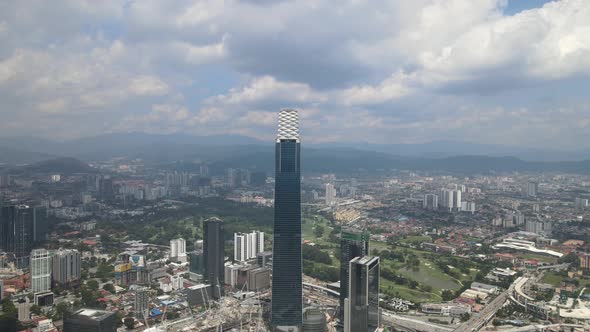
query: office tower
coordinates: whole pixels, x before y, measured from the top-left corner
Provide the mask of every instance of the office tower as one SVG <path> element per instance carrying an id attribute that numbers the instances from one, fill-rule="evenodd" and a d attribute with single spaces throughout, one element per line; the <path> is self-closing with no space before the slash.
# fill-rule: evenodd
<path id="1" fill-rule="evenodd" d="M 107 201 L 112 200 L 115 198 L 113 181 L 110 177 L 104 176 L 99 179 L 99 196 L 101 200 L 103 200 Z"/>
<path id="2" fill-rule="evenodd" d="M 527 185 L 527 190 L 526 190 L 528 198 L 529 197 L 537 197 L 538 191 L 538 183 L 536 182 L 528 182 Z"/>
<path id="3" fill-rule="evenodd" d="M 252 186 L 261 187 L 265 185 L 266 183 L 267 176 L 266 172 L 259 171 L 261 172 L 252 172 L 251 175 L 251 184 Z"/>
<path id="4" fill-rule="evenodd" d="M 204 263 L 204 269 L 205 273 L 204 278 L 213 288 L 214 299 L 223 296 L 224 276 L 224 232 L 223 221 L 218 218 L 212 217 L 204 221 L 203 231 Z"/>
<path id="5" fill-rule="evenodd" d="M 115 312 L 92 309 L 81 309 L 64 319 L 63 325 L 64 327 L 63 332 L 113 332 L 117 331 L 117 324 Z"/>
<path id="6" fill-rule="evenodd" d="M 33 239 L 34 243 L 39 243 L 45 241 L 47 237 L 48 227 L 48 217 L 47 208 L 40 206 L 34 208 L 33 232 Z"/>
<path id="7" fill-rule="evenodd" d="M 274 237 L 273 246 L 273 267 L 271 325 L 278 329 L 292 327 L 297 330 L 301 328 L 302 322 L 302 271 L 301 232 L 300 145 L 298 114 L 297 110 L 285 109 L 279 112 L 278 136 L 276 140 L 275 173 Z"/>
<path id="8" fill-rule="evenodd" d="M 327 324 L 326 321 L 326 317 L 324 313 L 321 309 L 313 307 L 308 307 L 304 309 L 303 316 L 303 332 L 325 332 Z"/>
<path id="9" fill-rule="evenodd" d="M 334 205 L 336 201 L 336 190 L 333 184 L 329 183 L 328 182 L 325 186 L 325 204 L 328 205 Z"/>
<path id="10" fill-rule="evenodd" d="M 434 194 L 426 194 L 425 196 L 424 194 L 423 208 L 431 210 L 435 210 L 438 209 L 438 196 Z"/>
<path id="11" fill-rule="evenodd" d="M 182 238 L 177 238 L 179 239 L 174 239 L 170 241 L 170 257 L 171 259 L 180 260 L 185 260 L 186 258 L 186 241 Z"/>
<path id="12" fill-rule="evenodd" d="M 47 291 L 51 289 L 51 255 L 47 250 L 43 249 L 34 249 L 31 253 L 30 259 L 31 281 L 31 287 L 33 292 L 36 293 Z"/>
<path id="13" fill-rule="evenodd" d="M 0 211 L 0 249 L 4 250 L 8 253 L 14 254 L 16 261 L 17 268 L 23 268 L 28 266 L 29 262 L 29 255 L 32 249 L 35 235 L 34 234 L 35 209 L 26 205 L 12 205 L 10 206 L 3 206 Z"/>
<path id="14" fill-rule="evenodd" d="M 134 312 L 136 318 L 142 321 L 146 320 L 148 316 L 149 306 L 149 289 L 143 287 L 136 289 L 134 299 Z"/>
<path id="15" fill-rule="evenodd" d="M 11 176 L 9 175 L 0 175 L 0 188 L 7 187 L 9 187 L 10 186 L 12 181 L 11 180 Z"/>
<path id="16" fill-rule="evenodd" d="M 257 254 L 257 265 L 261 267 L 265 267 L 269 265 L 272 260 L 272 251 L 265 251 Z"/>
<path id="17" fill-rule="evenodd" d="M 349 296 L 346 300 L 344 332 L 374 332 L 379 326 L 380 317 L 379 308 L 379 283 L 380 269 L 379 257 L 364 256 L 355 258 L 350 262 Z"/>
<path id="18" fill-rule="evenodd" d="M 202 176 L 208 176 L 209 174 L 209 170 L 207 165 L 202 164 L 201 166 L 200 164 L 199 174 Z"/>
<path id="19" fill-rule="evenodd" d="M 202 275 L 203 273 L 204 258 L 202 249 L 191 252 L 188 253 L 189 263 L 189 270 L 190 272 Z"/>
<path id="20" fill-rule="evenodd" d="M 344 306 L 345 300 L 348 296 L 349 280 L 349 265 L 350 261 L 357 257 L 362 257 L 369 254 L 369 242 L 370 238 L 369 233 L 351 229 L 343 229 L 341 233 L 341 238 L 340 245 L 341 249 L 340 274 L 340 305 L 339 318 L 342 323 L 344 319 Z"/>
<path id="21" fill-rule="evenodd" d="M 79 285 L 81 276 L 81 256 L 78 250 L 74 249 L 61 249 L 53 253 L 52 262 L 52 276 L 54 284 L 58 285 L 62 288 L 67 288 Z"/>
<path id="22" fill-rule="evenodd" d="M 239 170 L 230 168 L 226 170 L 226 184 L 231 188 L 239 186 L 241 183 L 241 175 Z"/>

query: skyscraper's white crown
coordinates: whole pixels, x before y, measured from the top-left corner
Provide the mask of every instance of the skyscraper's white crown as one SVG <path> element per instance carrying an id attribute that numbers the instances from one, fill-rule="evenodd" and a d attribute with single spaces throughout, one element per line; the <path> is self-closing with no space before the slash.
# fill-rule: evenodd
<path id="1" fill-rule="evenodd" d="M 296 140 L 298 143 L 300 139 L 299 132 L 299 122 L 298 111 L 294 109 L 282 109 L 279 114 L 278 132 L 277 137 L 277 143 L 281 140 Z"/>

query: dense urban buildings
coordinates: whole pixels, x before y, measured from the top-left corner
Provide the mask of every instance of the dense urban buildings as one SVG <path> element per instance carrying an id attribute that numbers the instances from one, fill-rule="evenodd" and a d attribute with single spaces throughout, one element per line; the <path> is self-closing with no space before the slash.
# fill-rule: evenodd
<path id="1" fill-rule="evenodd" d="M 285 109 L 280 111 L 275 154 L 275 191 L 274 214 L 273 265 L 271 323 L 272 327 L 293 327 L 300 330 L 302 324 L 302 271 L 301 232 L 301 192 L 299 119 L 297 110 Z"/>

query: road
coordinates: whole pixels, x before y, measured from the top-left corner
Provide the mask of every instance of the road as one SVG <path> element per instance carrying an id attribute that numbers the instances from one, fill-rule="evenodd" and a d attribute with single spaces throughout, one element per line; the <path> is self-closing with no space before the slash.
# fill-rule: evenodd
<path id="1" fill-rule="evenodd" d="M 391 325 L 397 328 L 402 328 L 413 331 L 443 332 L 449 332 L 453 331 L 453 328 L 434 324 L 424 321 L 394 314 L 388 311 L 384 310 L 382 312 L 382 318 L 386 326 L 387 325 Z"/>
<path id="2" fill-rule="evenodd" d="M 512 284 L 509 289 L 505 291 L 500 294 L 491 302 L 485 306 L 483 310 L 479 313 L 474 315 L 466 322 L 462 324 L 456 329 L 453 331 L 458 332 L 469 332 L 478 330 L 484 326 L 496 313 L 503 305 L 506 301 L 513 290 L 515 284 Z"/>

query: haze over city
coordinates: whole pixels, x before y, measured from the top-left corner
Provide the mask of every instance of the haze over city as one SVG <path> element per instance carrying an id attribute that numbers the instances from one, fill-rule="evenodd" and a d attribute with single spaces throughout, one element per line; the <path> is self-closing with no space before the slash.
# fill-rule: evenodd
<path id="1" fill-rule="evenodd" d="M 306 0 L 123 0 L 5 1 L 0 4 L 0 332 L 191 332 L 590 332 L 590 222 L 590 3 L 586 0 Z"/>

